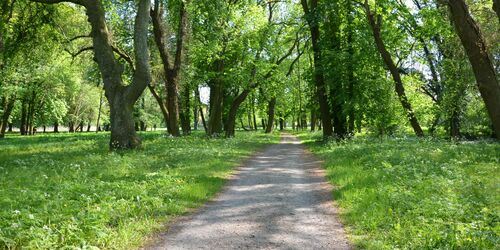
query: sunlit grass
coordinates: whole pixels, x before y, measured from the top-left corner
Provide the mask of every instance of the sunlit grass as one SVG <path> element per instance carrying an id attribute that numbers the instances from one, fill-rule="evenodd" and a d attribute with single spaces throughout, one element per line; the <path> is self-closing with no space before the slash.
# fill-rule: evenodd
<path id="1" fill-rule="evenodd" d="M 329 179 L 336 187 L 333 195 L 342 210 L 342 218 L 348 228 L 352 240 L 357 247 L 369 249 L 496 249 L 500 243 L 500 144 L 482 141 L 476 142 L 452 142 L 440 140 L 421 140 L 414 138 L 392 138 L 381 140 L 377 138 L 362 137 L 341 143 L 331 142 L 326 144 L 315 141 L 320 140 L 320 134 L 301 133 L 300 137 L 315 154 L 324 159 Z"/>
<path id="2" fill-rule="evenodd" d="M 202 133 L 180 138 L 166 138 L 160 133 L 141 134 L 145 150 L 123 153 L 109 153 L 107 149 L 108 134 L 85 133 L 81 134 L 65 134 L 30 137 L 13 137 L 0 141 L 0 248 L 50 249 L 63 248 L 86 248 L 129 249 L 142 245 L 149 235 L 163 228 L 166 222 L 173 217 L 202 204 L 220 190 L 232 168 L 249 155 L 266 144 L 278 142 L 278 135 L 265 135 L 258 133 L 238 133 L 234 139 L 206 139 Z"/>

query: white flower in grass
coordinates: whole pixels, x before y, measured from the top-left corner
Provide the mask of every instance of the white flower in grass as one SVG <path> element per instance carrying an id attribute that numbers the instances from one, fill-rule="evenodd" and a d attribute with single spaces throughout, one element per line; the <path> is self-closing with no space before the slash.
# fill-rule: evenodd
<path id="1" fill-rule="evenodd" d="M 44 225 L 43 228 L 45 230 L 49 230 L 50 228 L 46 225 Z"/>
<path id="2" fill-rule="evenodd" d="M 14 210 L 14 214 L 19 215 L 21 212 L 18 210 Z"/>
<path id="3" fill-rule="evenodd" d="M 18 223 L 14 223 L 10 226 L 13 228 L 18 228 L 19 226 L 19 224 Z"/>
<path id="4" fill-rule="evenodd" d="M 33 214 L 29 214 L 28 217 L 29 219 L 33 220 L 35 218 Z"/>

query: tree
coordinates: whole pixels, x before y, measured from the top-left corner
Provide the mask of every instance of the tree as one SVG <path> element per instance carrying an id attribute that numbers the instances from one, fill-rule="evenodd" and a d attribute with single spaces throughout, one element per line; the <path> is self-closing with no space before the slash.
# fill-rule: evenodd
<path id="1" fill-rule="evenodd" d="M 397 93 L 402 106 L 404 109 L 412 127 L 414 131 L 417 136 L 424 136 L 423 131 L 416 116 L 410 103 L 406 95 L 404 87 L 399 70 L 393 60 L 382 39 L 381 34 L 382 16 L 372 13 L 368 0 L 365 0 L 364 6 L 369 24 L 373 32 L 375 43 L 384 62 L 388 68 L 394 80 L 396 93 Z"/>
<path id="2" fill-rule="evenodd" d="M 166 107 L 168 111 L 168 116 L 165 116 L 165 121 L 168 125 L 169 131 L 172 136 L 180 136 L 179 126 L 178 122 L 179 118 L 179 81 L 183 60 L 184 45 L 187 33 L 187 13 L 184 1 L 179 1 L 179 19 L 176 38 L 176 47 L 175 58 L 172 63 L 167 40 L 169 39 L 164 25 L 165 21 L 163 17 L 164 13 L 164 7 L 160 0 L 154 0 L 154 7 L 151 11 L 151 15 L 153 22 L 153 30 L 156 45 L 159 51 L 160 57 L 163 65 L 165 77 L 165 86 L 167 99 L 167 103 Z"/>
<path id="3" fill-rule="evenodd" d="M 91 26 L 91 34 L 93 45 L 94 56 L 102 76 L 104 84 L 105 95 L 110 105 L 111 137 L 109 145 L 111 149 L 133 149 L 141 146 L 141 141 L 135 131 L 133 115 L 133 105 L 151 81 L 151 72 L 149 64 L 148 33 L 148 29 L 150 4 L 150 0 L 140 0 L 138 6 L 134 27 L 135 69 L 133 74 L 132 81 L 129 85 L 125 85 L 122 78 L 123 70 L 123 65 L 115 58 L 114 51 L 115 51 L 106 21 L 106 13 L 103 5 L 101 1 L 81 0 L 32 0 L 41 3 L 51 4 L 65 2 L 70 2 L 85 7 L 89 22 Z"/>
<path id="4" fill-rule="evenodd" d="M 321 118 L 323 125 L 323 137 L 325 138 L 333 136 L 333 128 L 331 120 L 331 116 L 328 104 L 327 97 L 326 89 L 323 72 L 324 70 L 322 60 L 322 55 L 320 43 L 319 17 L 318 8 L 318 0 L 310 0 L 310 3 L 306 0 L 301 0 L 301 4 L 303 8 L 305 15 L 305 19 L 306 19 L 310 29 L 312 46 L 314 54 L 314 81 L 316 89 L 316 93 L 320 107 Z"/>
<path id="5" fill-rule="evenodd" d="M 470 14 L 467 6 L 463 0 L 448 0 L 446 3 L 450 12 L 450 17 L 454 24 L 455 28 L 465 50 L 472 67 L 476 79 L 477 85 L 485 104 L 494 128 L 495 134 L 497 139 L 500 139 L 500 85 L 491 59 L 488 53 L 484 40 L 476 23 Z"/>

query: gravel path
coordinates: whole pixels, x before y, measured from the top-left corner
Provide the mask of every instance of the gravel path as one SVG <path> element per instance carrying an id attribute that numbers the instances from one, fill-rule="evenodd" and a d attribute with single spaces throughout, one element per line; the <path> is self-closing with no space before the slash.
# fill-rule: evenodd
<path id="1" fill-rule="evenodd" d="M 320 162 L 307 152 L 293 135 L 284 134 L 280 144 L 269 146 L 265 151 L 250 159 L 244 166 L 240 167 L 234 178 L 214 201 L 206 205 L 198 212 L 174 223 L 166 233 L 160 236 L 160 240 L 154 245 L 146 249 L 210 249 L 214 250 L 223 249 L 350 249 L 342 226 L 336 217 L 336 210 L 331 201 L 331 187 L 327 182 L 320 167 Z"/>

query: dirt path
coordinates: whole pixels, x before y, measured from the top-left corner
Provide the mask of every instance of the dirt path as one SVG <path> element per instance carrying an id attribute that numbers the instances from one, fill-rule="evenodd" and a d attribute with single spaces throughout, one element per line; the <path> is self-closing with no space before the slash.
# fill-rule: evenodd
<path id="1" fill-rule="evenodd" d="M 269 146 L 265 151 L 248 161 L 245 166 L 241 167 L 235 178 L 218 197 L 192 216 L 178 221 L 163 235 L 158 243 L 148 249 L 210 249 L 214 250 L 223 249 L 350 249 L 342 226 L 336 218 L 336 211 L 331 202 L 331 187 L 326 181 L 319 166 L 320 162 L 308 153 L 293 135 L 283 135 L 281 144 Z"/>

